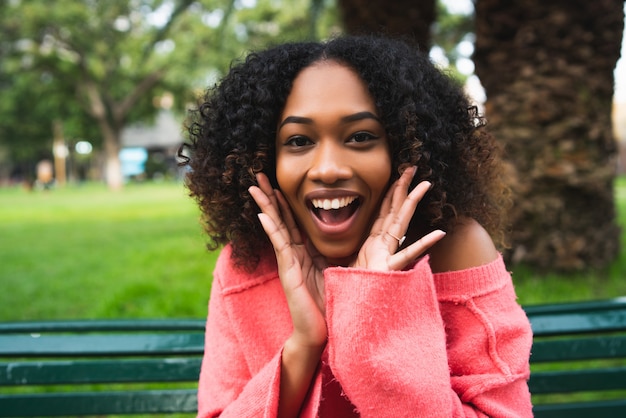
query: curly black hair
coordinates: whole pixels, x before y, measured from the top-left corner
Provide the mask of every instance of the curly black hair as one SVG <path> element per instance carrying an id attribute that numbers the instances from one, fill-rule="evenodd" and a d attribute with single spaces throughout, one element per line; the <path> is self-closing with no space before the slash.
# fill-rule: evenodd
<path id="1" fill-rule="evenodd" d="M 474 218 L 487 229 L 497 243 L 503 244 L 504 214 L 510 200 L 506 169 L 501 158 L 501 148 L 484 128 L 485 122 L 456 82 L 434 66 L 427 56 L 404 41 L 378 36 L 342 36 L 323 42 L 287 43 L 249 54 L 244 61 L 234 65 L 220 83 L 208 90 L 198 108 L 191 112 L 187 124 L 189 143 L 187 186 L 202 210 L 204 225 L 210 239 L 207 247 L 212 250 L 231 242 L 236 266 L 252 269 L 270 244 L 256 216 L 259 210 L 248 192 L 250 186 L 256 184 L 255 173 L 263 171 L 277 189 L 275 162 L 275 144 L 277 124 L 293 82 L 301 70 L 319 61 L 335 61 L 355 70 L 369 89 L 388 137 L 392 159 L 392 181 L 397 179 L 402 170 L 412 164 L 418 167 L 413 184 L 427 179 L 433 186 L 416 210 L 408 235 L 413 238 L 435 228 L 452 231 L 459 216 Z"/>

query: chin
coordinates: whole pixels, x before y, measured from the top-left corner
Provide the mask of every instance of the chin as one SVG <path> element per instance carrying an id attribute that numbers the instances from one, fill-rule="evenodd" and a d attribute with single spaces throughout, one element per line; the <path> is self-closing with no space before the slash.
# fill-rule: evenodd
<path id="1" fill-rule="evenodd" d="M 326 259 L 329 264 L 334 265 L 347 267 L 353 262 L 357 255 L 356 249 L 351 249 L 347 250 L 343 247 L 342 249 L 329 247 L 320 249 L 316 247 L 321 255 Z"/>

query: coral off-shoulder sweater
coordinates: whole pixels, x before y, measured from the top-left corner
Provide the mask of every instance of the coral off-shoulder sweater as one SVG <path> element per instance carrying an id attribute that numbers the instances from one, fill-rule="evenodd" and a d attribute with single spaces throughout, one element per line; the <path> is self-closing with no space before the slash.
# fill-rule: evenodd
<path id="1" fill-rule="evenodd" d="M 408 271 L 380 272 L 350 268 L 331 267 L 324 270 L 328 340 L 323 359 L 301 411 L 301 417 L 532 417 L 532 408 L 527 384 L 532 333 L 526 316 L 517 302 L 510 276 L 501 257 L 486 265 L 461 271 L 432 274 L 426 256 Z M 206 332 L 206 342 L 198 393 L 199 417 L 276 417 L 278 404 L 282 347 L 292 330 L 291 320 L 273 257 L 262 260 L 254 273 L 247 273 L 232 266 L 230 258 L 231 250 L 227 245 L 220 255 L 214 274 Z"/>

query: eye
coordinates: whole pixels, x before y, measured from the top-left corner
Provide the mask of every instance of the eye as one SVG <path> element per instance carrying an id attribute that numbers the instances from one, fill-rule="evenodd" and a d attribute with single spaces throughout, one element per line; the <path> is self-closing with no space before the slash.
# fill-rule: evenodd
<path id="1" fill-rule="evenodd" d="M 299 135 L 295 136 L 293 136 L 287 139 L 285 143 L 286 146 L 299 147 L 303 147 L 312 144 L 311 140 L 305 136 Z"/>
<path id="2" fill-rule="evenodd" d="M 352 142 L 361 143 L 366 142 L 372 140 L 378 139 L 379 137 L 371 133 L 361 131 L 363 132 L 357 132 L 352 135 L 349 139 L 348 142 Z"/>

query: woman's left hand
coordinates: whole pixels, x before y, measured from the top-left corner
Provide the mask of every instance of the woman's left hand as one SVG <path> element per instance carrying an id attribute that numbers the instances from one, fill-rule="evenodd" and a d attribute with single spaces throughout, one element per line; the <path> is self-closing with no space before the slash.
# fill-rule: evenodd
<path id="1" fill-rule="evenodd" d="M 371 229 L 370 234 L 360 249 L 352 267 L 383 271 L 400 270 L 415 260 L 439 240 L 445 236 L 445 232 L 436 229 L 415 242 L 399 250 L 412 217 L 419 202 L 430 188 L 430 183 L 426 181 L 421 182 L 409 193 L 408 189 L 415 173 L 416 167 L 410 167 L 405 170 L 400 177 L 391 187 L 382 202 L 380 212 Z"/>

